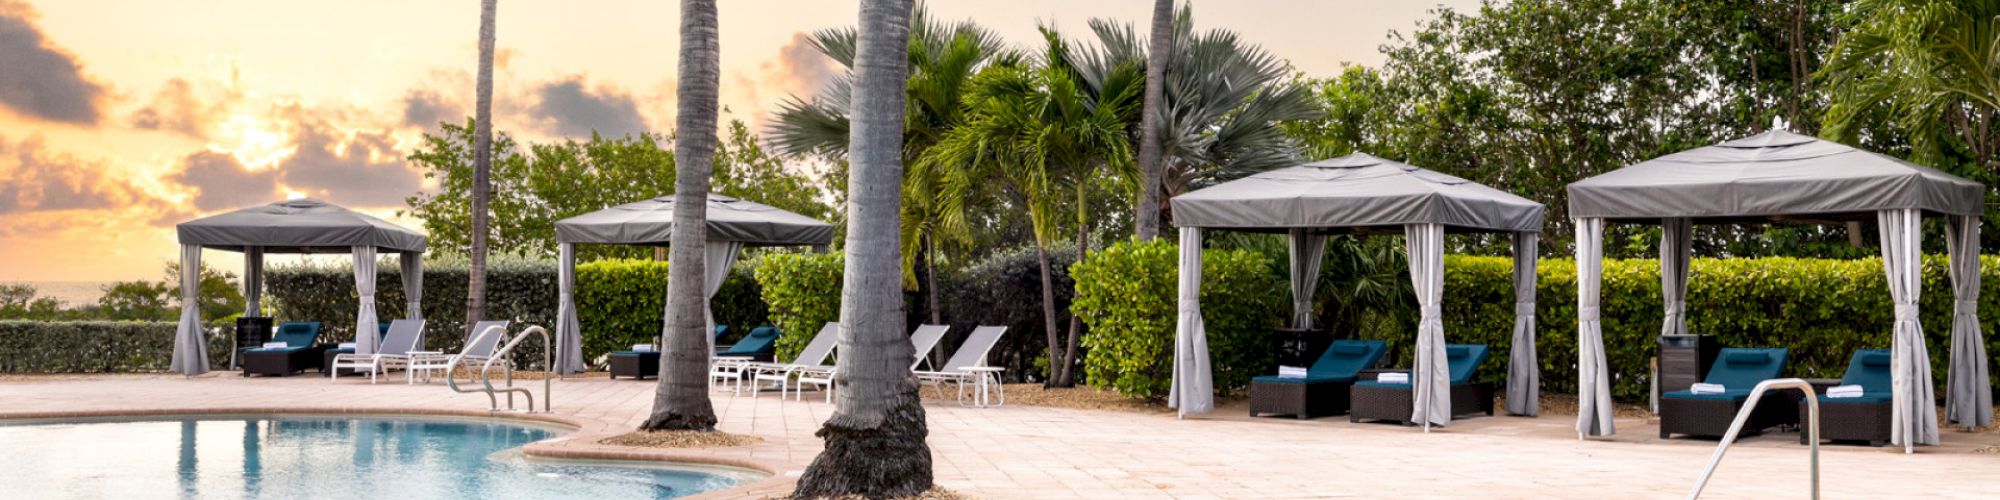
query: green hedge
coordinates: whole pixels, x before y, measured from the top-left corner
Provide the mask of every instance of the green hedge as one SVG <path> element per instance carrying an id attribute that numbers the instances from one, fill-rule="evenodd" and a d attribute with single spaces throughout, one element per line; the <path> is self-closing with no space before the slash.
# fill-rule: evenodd
<path id="1" fill-rule="evenodd" d="M 640 260 L 607 260 L 580 264 L 577 268 L 577 300 L 585 360 L 596 360 L 611 351 L 624 349 L 635 343 L 652 343 L 661 330 L 668 264 L 664 262 Z M 320 321 L 326 324 L 328 339 L 352 339 L 352 321 L 357 307 L 350 265 L 340 263 L 331 265 L 304 265 L 275 268 L 266 273 L 266 294 L 279 321 Z M 556 310 L 556 267 L 550 262 L 498 259 L 489 264 L 487 275 L 488 318 L 514 320 L 517 332 L 525 324 L 552 326 Z M 454 352 L 463 346 L 467 267 L 461 262 L 426 263 L 423 301 L 427 348 Z M 758 299 L 758 284 L 749 277 L 752 262 L 738 263 L 711 306 L 719 324 L 730 325 L 735 336 L 765 322 L 764 305 Z M 405 303 L 398 266 L 387 262 L 377 269 L 377 312 L 385 320 L 404 317 Z M 534 365 L 543 359 L 539 342 L 529 342 L 519 347 L 517 360 Z"/>
<path id="2" fill-rule="evenodd" d="M 1048 368 L 1047 336 L 1043 317 L 1039 257 L 1033 246 L 1021 246 L 996 251 L 959 269 L 942 273 L 939 280 L 941 308 L 945 322 L 956 326 L 943 344 L 946 357 L 955 351 L 957 344 L 977 326 L 1005 326 L 1009 329 L 996 343 L 986 359 L 989 365 L 1007 368 L 1001 375 L 1011 381 L 1045 380 Z M 1058 244 L 1050 252 L 1052 293 L 1059 336 L 1067 339 L 1074 284 L 1069 271 L 1075 260 L 1074 245 Z M 1079 361 L 1085 357 L 1088 351 L 1079 346 Z M 1087 375 L 1080 372 L 1078 382 L 1086 382 Z"/>
<path id="3" fill-rule="evenodd" d="M 0 373 L 84 373 L 163 372 L 170 368 L 177 322 L 62 321 L 57 322 L 0 320 Z M 234 330 L 213 322 L 206 332 L 211 369 L 222 370 L 229 362 Z"/>
<path id="4" fill-rule="evenodd" d="M 844 257 L 837 253 L 817 254 L 772 254 L 764 256 L 754 269 L 755 280 L 761 288 L 761 299 L 768 309 L 768 319 L 783 332 L 776 344 L 777 360 L 790 361 L 802 350 L 825 323 L 838 321 L 840 312 L 841 278 L 844 272 Z"/>
<path id="5" fill-rule="evenodd" d="M 1073 310 L 1091 327 L 1082 343 L 1089 348 L 1084 367 L 1091 385 L 1114 388 L 1125 395 L 1163 398 L 1170 388 L 1177 312 L 1178 244 L 1165 240 L 1143 243 L 1123 242 L 1097 253 L 1070 269 L 1077 282 Z M 1286 286 L 1272 273 L 1270 259 L 1252 251 L 1211 249 L 1203 254 L 1202 308 L 1216 391 L 1223 393 L 1248 384 L 1250 378 L 1272 370 L 1274 355 L 1267 340 L 1284 316 Z"/>
<path id="6" fill-rule="evenodd" d="M 1782 258 L 1696 259 L 1691 263 L 1687 307 L 1689 332 L 1716 335 L 1725 346 L 1782 346 L 1791 350 L 1790 376 L 1840 378 L 1853 349 L 1889 347 L 1893 314 L 1880 259 L 1837 260 Z M 1649 385 L 1650 359 L 1655 353 L 1662 315 L 1657 260 L 1606 260 L 1603 284 L 1601 320 L 1615 399 L 1644 401 Z M 1511 259 L 1503 257 L 1447 256 L 1443 314 L 1447 338 L 1454 343 L 1486 343 L 1495 354 L 1480 370 L 1480 379 L 1503 382 L 1512 329 Z M 1576 392 L 1576 310 L 1575 267 L 1570 260 L 1543 259 L 1538 266 L 1538 351 L 1544 392 Z M 1947 372 L 1952 300 L 1944 256 L 1925 257 L 1920 317 L 1932 355 L 1932 372 L 1941 388 Z M 1982 257 L 1981 321 L 1991 352 L 2000 352 L 2000 321 L 2000 258 Z M 1412 338 L 1392 338 L 1391 363 L 1406 367 Z"/>

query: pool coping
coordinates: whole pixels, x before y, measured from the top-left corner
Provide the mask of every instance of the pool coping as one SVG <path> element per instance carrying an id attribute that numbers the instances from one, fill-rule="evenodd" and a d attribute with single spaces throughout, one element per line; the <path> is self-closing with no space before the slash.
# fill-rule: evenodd
<path id="1" fill-rule="evenodd" d="M 520 449 L 524 455 L 536 458 L 640 463 L 645 466 L 663 462 L 736 468 L 765 474 L 764 478 L 739 484 L 729 488 L 702 493 L 687 498 L 739 497 L 750 491 L 770 491 L 792 482 L 783 472 L 785 467 L 767 461 L 691 453 L 684 449 L 644 448 L 601 444 L 600 440 L 617 435 L 591 429 L 591 423 L 576 418 L 552 414 L 425 408 L 370 407 L 211 407 L 207 408 L 149 408 L 65 411 L 0 411 L 0 421 L 151 417 L 201 417 L 267 415 L 305 416 L 444 417 L 525 422 L 536 425 L 566 428 L 569 433 L 523 445 Z"/>

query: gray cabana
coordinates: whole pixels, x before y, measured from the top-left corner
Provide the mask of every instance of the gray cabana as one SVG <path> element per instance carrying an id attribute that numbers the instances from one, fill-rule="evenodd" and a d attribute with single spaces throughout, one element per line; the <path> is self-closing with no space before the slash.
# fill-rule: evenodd
<path id="1" fill-rule="evenodd" d="M 1609 380 L 1597 310 L 1604 222 L 1662 225 L 1661 257 L 1664 310 L 1663 334 L 1685 334 L 1686 278 L 1693 225 L 1756 222 L 1795 223 L 1844 223 L 1873 219 L 1878 222 L 1886 276 L 1889 280 L 1895 315 L 1892 346 L 1893 442 L 1909 449 L 1915 444 L 1937 444 L 1938 436 L 1929 361 L 1918 317 L 1921 217 L 1945 217 L 1955 303 L 1948 394 L 1948 419 L 1971 427 L 1991 423 L 1992 411 L 1983 342 L 1976 315 L 1979 287 L 1978 234 L 1985 187 L 1981 184 L 1886 156 L 1776 129 L 1759 135 L 1668 155 L 1576 182 L 1568 187 L 1571 216 L 1576 219 L 1579 293 L 1580 403 L 1578 430 L 1581 437 L 1613 434 Z"/>
<path id="2" fill-rule="evenodd" d="M 671 243 L 674 209 L 673 196 L 667 196 L 625 204 L 561 220 L 556 223 L 560 262 L 556 370 L 565 374 L 583 372 L 586 366 L 582 358 L 580 324 L 574 302 L 575 276 L 574 246 L 579 243 L 666 246 Z M 833 226 L 829 223 L 766 205 L 711 193 L 706 206 L 707 244 L 704 259 L 704 294 L 711 299 L 716 294 L 741 250 L 747 246 L 822 246 L 832 243 Z M 704 313 L 712 331 L 713 319 L 704 302 Z M 663 310 L 663 335 L 667 326 Z"/>
<path id="3" fill-rule="evenodd" d="M 181 251 L 182 313 L 176 336 L 171 370 L 191 376 L 207 372 L 208 361 L 202 335 L 197 293 L 202 249 L 210 249 L 245 253 L 244 288 L 247 316 L 262 316 L 261 295 L 264 255 L 272 253 L 309 254 L 347 253 L 353 256 L 359 302 L 356 331 L 356 353 L 373 353 L 377 339 L 376 332 L 375 291 L 376 257 L 378 251 L 400 252 L 405 290 L 408 298 L 407 318 L 421 318 L 421 257 L 427 246 L 426 236 L 372 216 L 352 211 L 323 201 L 306 198 L 260 205 L 185 222 L 176 226 Z"/>
<path id="4" fill-rule="evenodd" d="M 1507 403 L 1510 414 L 1537 415 L 1538 384 L 1534 348 L 1534 247 L 1545 209 L 1541 204 L 1464 179 L 1364 154 L 1357 154 L 1265 172 L 1174 197 L 1171 206 L 1181 231 L 1179 307 L 1173 381 L 1169 402 L 1183 416 L 1211 411 L 1213 404 L 1211 375 L 1199 302 L 1202 229 L 1287 233 L 1290 239 L 1294 327 L 1311 328 L 1311 299 L 1327 234 L 1404 234 L 1412 277 L 1421 308 L 1412 379 L 1415 405 L 1411 417 L 1427 427 L 1450 422 L 1449 382 L 1441 317 L 1443 236 L 1447 233 L 1504 233 L 1513 236 L 1516 259 L 1516 315 Z"/>

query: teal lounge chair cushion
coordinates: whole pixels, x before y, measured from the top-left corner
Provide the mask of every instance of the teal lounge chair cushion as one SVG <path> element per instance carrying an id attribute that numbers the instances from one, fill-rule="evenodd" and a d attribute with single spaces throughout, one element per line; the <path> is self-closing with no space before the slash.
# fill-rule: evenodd
<path id="1" fill-rule="evenodd" d="M 1725 348 L 1719 353 L 1718 358 L 1703 381 L 1712 384 L 1720 384 L 1726 389 L 1750 389 L 1760 382 L 1779 377 L 1783 372 L 1788 356 L 1788 350 L 1783 348 Z"/>
<path id="2" fill-rule="evenodd" d="M 1470 384 L 1477 369 L 1489 354 L 1488 346 L 1481 344 L 1447 344 L 1446 353 L 1451 385 Z"/>
<path id="3" fill-rule="evenodd" d="M 1822 394 L 1817 396 L 1821 405 L 1854 404 L 1866 404 L 1870 405 L 1879 404 L 1888 404 L 1892 403 L 1892 394 L 1888 392 L 1874 393 L 1865 390 L 1863 395 L 1858 397 L 1844 398 L 1832 398 Z"/>
<path id="4" fill-rule="evenodd" d="M 1669 392 L 1662 395 L 1662 398 L 1690 400 L 1706 400 L 1741 401 L 1747 399 L 1750 391 L 1750 387 L 1743 388 L 1726 388 L 1722 393 L 1709 393 L 1697 394 L 1687 390 Z"/>
<path id="5" fill-rule="evenodd" d="M 1308 370 L 1308 378 L 1343 378 L 1351 380 L 1357 376 L 1361 370 L 1373 367 L 1386 351 L 1386 344 L 1379 340 L 1335 340 L 1323 354 Z"/>
<path id="6" fill-rule="evenodd" d="M 1386 388 L 1400 390 L 1410 390 L 1412 386 L 1408 383 L 1389 383 L 1374 381 L 1361 381 L 1354 384 L 1359 387 L 1369 387 Z"/>
<path id="7" fill-rule="evenodd" d="M 1254 377 L 1252 381 L 1264 383 L 1314 384 L 1323 383 L 1346 383 L 1355 381 L 1353 376 L 1326 376 L 1312 375 L 1309 371 L 1309 376 L 1302 378 L 1285 378 L 1272 375 Z"/>
<path id="8" fill-rule="evenodd" d="M 1862 349 L 1854 353 L 1842 379 L 1841 385 L 1857 385 L 1862 387 L 1865 394 L 1890 394 L 1892 390 L 1890 366 L 1890 351 L 1886 349 Z"/>
<path id="9" fill-rule="evenodd" d="M 270 342 L 283 342 L 287 347 L 277 348 L 267 348 L 261 347 L 248 350 L 252 352 L 294 352 L 310 348 L 314 345 L 320 332 L 322 323 L 316 322 L 288 322 L 280 325 Z"/>
<path id="10" fill-rule="evenodd" d="M 780 333 L 777 328 L 769 326 L 763 326 L 752 330 L 742 339 L 721 354 L 723 356 L 746 356 L 771 353 L 775 351 L 775 340 L 779 337 Z"/>

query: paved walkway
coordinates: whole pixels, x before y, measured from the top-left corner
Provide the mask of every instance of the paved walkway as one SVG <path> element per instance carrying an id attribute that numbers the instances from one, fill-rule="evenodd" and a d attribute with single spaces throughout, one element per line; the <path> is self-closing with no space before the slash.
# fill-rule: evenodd
<path id="1" fill-rule="evenodd" d="M 1426 434 L 1417 429 L 1383 424 L 1353 424 L 1339 417 L 1306 421 L 1245 418 L 1242 406 L 1227 406 L 1208 416 L 1179 421 L 1170 415 L 1015 406 L 985 410 L 931 403 L 928 410 L 938 484 L 979 498 L 1121 498 L 1482 497 L 1663 498 L 1683 496 L 1713 449 L 1714 441 L 1656 439 L 1656 427 L 1641 419 L 1620 419 L 1618 436 L 1605 440 L 1575 440 L 1571 417 L 1480 417 Z M 300 411 L 485 414 L 484 396 L 452 394 L 441 385 L 369 384 L 344 378 L 337 385 L 313 376 L 243 379 L 230 374 L 188 379 L 172 376 L 36 377 L 0 380 L 0 418 L 143 412 L 159 413 Z M 671 459 L 731 464 L 774 472 L 772 479 L 711 496 L 730 497 L 781 495 L 822 446 L 812 434 L 833 407 L 815 400 L 781 402 L 770 393 L 754 398 L 716 394 L 722 430 L 764 437 L 763 445 L 713 450 L 642 450 L 595 445 L 596 440 L 634 428 L 650 410 L 653 383 L 583 378 L 556 382 L 553 419 L 579 428 L 575 434 L 530 446 L 529 454 L 573 457 Z M 1855 446 L 1826 446 L 1821 457 L 1822 489 L 1828 498 L 1933 497 L 2000 498 L 2000 455 L 1971 452 L 2000 444 L 2000 433 L 1971 434 L 1947 430 L 1943 447 L 1920 448 L 1918 454 Z M 1717 497 L 1801 497 L 1807 484 L 1807 454 L 1791 432 L 1748 438 L 1732 450 L 1708 492 Z"/>

